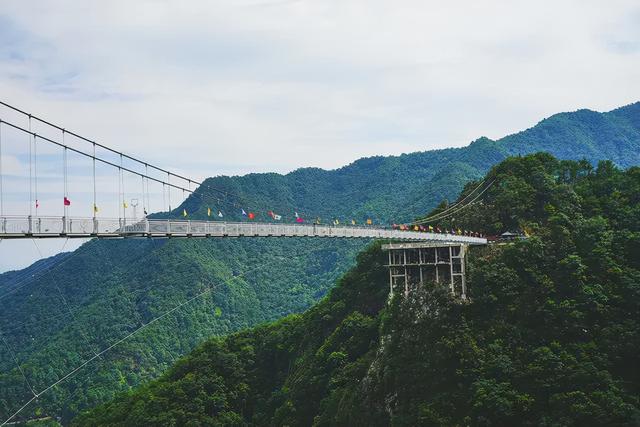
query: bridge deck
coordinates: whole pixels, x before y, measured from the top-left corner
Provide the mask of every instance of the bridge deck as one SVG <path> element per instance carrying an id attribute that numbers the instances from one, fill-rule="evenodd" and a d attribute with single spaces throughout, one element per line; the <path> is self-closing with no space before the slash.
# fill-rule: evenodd
<path id="1" fill-rule="evenodd" d="M 0 239 L 21 238 L 51 238 L 58 237 L 81 238 L 95 237 L 103 238 L 146 237 L 199 237 L 203 238 L 212 237 L 325 237 L 348 238 L 368 238 L 422 241 L 445 243 L 485 244 L 487 239 L 475 237 L 446 234 L 404 231 L 373 227 L 341 226 L 306 224 L 291 224 L 247 222 L 199 221 L 145 219 L 136 221 L 119 219 L 44 217 L 0 217 Z"/>

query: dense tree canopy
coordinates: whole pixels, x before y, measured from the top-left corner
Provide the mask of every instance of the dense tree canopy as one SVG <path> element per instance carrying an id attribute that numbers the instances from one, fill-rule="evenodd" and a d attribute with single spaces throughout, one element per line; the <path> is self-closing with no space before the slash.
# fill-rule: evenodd
<path id="1" fill-rule="evenodd" d="M 507 159 L 489 172 L 499 183 L 456 222 L 471 227 L 474 221 L 484 221 L 496 230 L 506 227 L 526 227 L 531 237 L 508 244 L 473 249 L 469 269 L 470 301 L 458 302 L 443 288 L 429 283 L 406 298 L 399 294 L 387 305 L 387 276 L 382 253 L 377 243 L 359 256 L 358 263 L 321 302 L 305 313 L 222 338 L 212 339 L 180 361 L 160 379 L 77 417 L 76 425 L 441 425 L 638 425 L 640 421 L 640 309 L 640 168 L 619 170 L 606 161 L 593 168 L 585 163 L 559 161 L 546 154 Z"/>

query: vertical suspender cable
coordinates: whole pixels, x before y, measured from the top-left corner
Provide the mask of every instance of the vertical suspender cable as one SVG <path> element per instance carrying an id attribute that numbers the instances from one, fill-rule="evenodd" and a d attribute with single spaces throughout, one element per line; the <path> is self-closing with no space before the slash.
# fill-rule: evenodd
<path id="1" fill-rule="evenodd" d="M 28 133 L 29 141 L 29 215 L 31 218 L 33 211 L 32 213 L 33 203 L 33 184 L 32 161 L 32 153 L 31 130 L 31 116 L 29 113 L 28 119 L 28 123 L 29 135 Z"/>
<path id="2" fill-rule="evenodd" d="M 124 207 L 125 205 L 124 181 L 124 177 L 122 169 L 123 163 L 123 159 L 121 154 L 120 156 L 119 179 L 119 189 L 120 193 L 119 197 L 121 197 L 119 210 L 120 209 L 122 209 L 122 214 L 120 217 L 126 220 L 126 212 Z"/>
<path id="3" fill-rule="evenodd" d="M 147 177 L 146 181 L 146 189 L 145 186 L 144 177 L 143 180 L 143 210 L 146 211 L 150 211 L 150 206 L 149 189 L 148 190 L 149 181 Z M 145 162 L 145 174 L 148 178 L 148 166 Z M 145 203 L 144 198 L 145 194 L 147 199 Z"/>
<path id="4" fill-rule="evenodd" d="M 38 195 L 38 183 L 37 160 L 37 137 L 35 132 L 33 135 L 34 165 L 34 181 L 35 203 L 35 208 L 36 218 L 38 215 L 39 202 Z"/>
<path id="5" fill-rule="evenodd" d="M 170 215 L 171 213 L 171 193 L 170 178 L 170 174 L 168 171 L 167 176 L 167 184 L 169 184 L 167 188 L 168 188 L 168 205 L 169 209 L 168 211 Z"/>
<path id="6" fill-rule="evenodd" d="M 3 189 L 3 180 L 2 159 L 2 122 L 0 119 L 0 216 L 4 217 Z"/>
<path id="7" fill-rule="evenodd" d="M 93 218 L 95 218 L 97 213 L 97 202 L 96 181 L 96 145 L 97 144 L 93 143 L 93 155 L 92 162 L 93 184 L 93 208 L 92 206 L 93 214 Z"/>
<path id="8" fill-rule="evenodd" d="M 166 204 L 166 195 L 165 184 L 163 181 L 162 186 L 162 192 L 163 204 L 163 208 L 164 210 L 167 205 Z"/>
<path id="9" fill-rule="evenodd" d="M 68 196 L 67 177 L 67 148 L 65 142 L 65 131 L 63 128 L 62 132 L 63 154 L 63 184 L 64 200 L 63 207 L 64 216 L 66 219 L 68 210 L 67 201 Z"/>

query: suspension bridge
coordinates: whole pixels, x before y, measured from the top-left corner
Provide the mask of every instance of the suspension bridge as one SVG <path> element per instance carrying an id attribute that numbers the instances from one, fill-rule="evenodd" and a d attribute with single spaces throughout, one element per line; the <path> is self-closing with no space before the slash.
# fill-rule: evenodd
<path id="1" fill-rule="evenodd" d="M 323 224 L 315 213 L 289 207 L 293 215 L 276 214 L 273 207 L 266 207 L 227 191 L 170 171 L 82 136 L 4 102 L 0 101 L 0 239 L 32 239 L 37 249 L 36 239 L 53 238 L 87 238 L 110 239 L 135 238 L 188 238 L 301 237 L 381 239 L 404 242 L 387 245 L 390 293 L 403 292 L 405 296 L 418 284 L 428 280 L 448 286 L 454 295 L 466 300 L 465 261 L 467 245 L 484 245 L 488 241 L 477 233 L 458 230 L 442 230 L 429 224 L 449 218 L 477 201 L 494 181 L 483 182 L 456 203 L 432 216 L 399 226 L 385 226 L 370 218 L 364 219 L 357 226 L 355 220 L 333 219 Z M 33 403 L 103 355 L 149 326 L 213 291 L 214 284 L 206 288 L 137 327 L 116 341 L 105 346 L 83 361 L 71 364 L 66 372 L 50 383 L 35 389 L 12 348 L 0 335 L 31 395 L 24 403 L 16 404 L 1 425 L 8 425 Z M 73 258 L 73 253 L 58 262 L 44 262 L 27 276 L 20 278 L 0 299 L 21 291 L 35 279 L 51 272 Z M 60 288 L 55 286 L 70 317 L 76 319 Z M 254 266 L 223 283 L 227 283 L 261 267 Z M 200 207 L 200 212 L 187 212 L 187 205 Z M 259 221 L 266 211 L 267 221 Z"/>
<path id="2" fill-rule="evenodd" d="M 319 220 L 307 222 L 296 212 L 293 223 L 282 222 L 282 216 L 269 211 L 270 222 L 253 221 L 255 215 L 242 207 L 249 203 L 223 189 L 215 188 L 157 166 L 99 143 L 4 102 L 0 102 L 0 216 L 0 239 L 51 238 L 121 238 L 140 237 L 155 238 L 284 237 L 365 238 L 429 242 L 447 244 L 486 244 L 486 239 L 473 235 L 463 235 L 454 232 L 436 233 L 417 225 L 400 229 L 371 224 L 363 226 L 340 224 L 337 220 L 329 224 L 321 224 Z M 218 220 L 189 220 L 185 208 L 179 218 L 171 218 L 171 201 L 185 201 L 185 195 L 200 198 L 201 203 L 214 206 Z M 223 220 L 223 209 L 241 210 L 248 220 L 239 222 Z M 159 219 L 146 215 L 155 201 L 168 218 Z M 91 216 L 74 215 L 72 209 L 72 205 L 90 206 Z M 138 216 L 137 207 L 140 202 L 144 215 Z M 451 213 L 460 210 L 461 206 L 452 206 Z M 306 217 L 316 217 L 307 212 Z M 103 216 L 104 211 L 113 214 Z M 11 195 L 8 201 L 5 192 Z"/>

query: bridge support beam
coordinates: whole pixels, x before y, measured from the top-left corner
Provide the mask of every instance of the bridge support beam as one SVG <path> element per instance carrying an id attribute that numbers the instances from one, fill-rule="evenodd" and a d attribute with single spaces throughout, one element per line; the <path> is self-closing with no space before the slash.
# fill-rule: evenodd
<path id="1" fill-rule="evenodd" d="M 411 290 L 420 285 L 429 282 L 445 285 L 449 288 L 452 294 L 464 300 L 467 300 L 467 292 L 465 272 L 465 260 L 468 244 L 450 244 L 423 242 L 399 243 L 382 245 L 382 249 L 388 251 L 389 286 L 391 294 L 402 290 L 406 297 Z"/>

